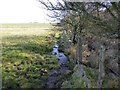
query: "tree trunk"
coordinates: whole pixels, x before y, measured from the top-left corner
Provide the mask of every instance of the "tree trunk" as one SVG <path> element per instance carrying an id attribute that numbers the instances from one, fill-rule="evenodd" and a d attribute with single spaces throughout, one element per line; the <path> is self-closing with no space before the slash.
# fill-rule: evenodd
<path id="1" fill-rule="evenodd" d="M 82 60 L 82 41 L 80 36 L 78 36 L 78 40 L 77 53 L 78 54 L 77 57 L 78 63 L 81 64 Z"/>
<path id="2" fill-rule="evenodd" d="M 73 34 L 73 38 L 72 41 L 74 45 L 78 42 L 76 40 L 76 36 L 77 32 L 76 34 L 77 27 L 75 26 L 74 26 Z"/>

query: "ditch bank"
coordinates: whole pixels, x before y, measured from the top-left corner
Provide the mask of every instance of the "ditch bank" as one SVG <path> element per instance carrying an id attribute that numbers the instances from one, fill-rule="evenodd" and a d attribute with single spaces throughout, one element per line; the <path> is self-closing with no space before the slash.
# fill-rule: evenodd
<path id="1" fill-rule="evenodd" d="M 60 64 L 60 68 L 58 69 L 54 69 L 51 74 L 48 75 L 48 78 L 46 84 L 48 89 L 49 88 L 56 88 L 60 89 L 61 86 L 63 81 L 64 81 L 64 76 L 70 74 L 71 72 L 71 71 L 68 66 L 68 61 L 69 63 L 68 57 L 64 55 L 64 53 L 59 51 L 58 48 L 58 44 L 57 46 L 56 42 L 53 48 L 52 53 L 58 60 L 58 64 Z"/>

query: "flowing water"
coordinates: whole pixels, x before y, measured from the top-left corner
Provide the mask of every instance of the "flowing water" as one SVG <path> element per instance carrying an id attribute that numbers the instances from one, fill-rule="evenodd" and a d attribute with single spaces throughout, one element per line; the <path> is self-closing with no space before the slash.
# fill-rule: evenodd
<path id="1" fill-rule="evenodd" d="M 58 70 L 54 70 L 53 73 L 48 76 L 47 85 L 48 88 L 56 88 L 55 85 L 58 81 L 58 76 L 61 75 L 62 75 L 70 71 L 67 65 L 68 64 L 68 60 L 67 56 L 65 56 L 63 52 L 59 52 L 58 47 L 58 46 L 59 45 L 55 44 L 52 51 L 52 54 L 55 55 L 56 58 L 58 58 L 58 63 L 60 64 L 60 68 Z"/>
<path id="2" fill-rule="evenodd" d="M 68 63 L 68 59 L 67 56 L 65 56 L 63 52 L 59 52 L 58 49 L 58 45 L 56 43 L 53 48 L 52 54 L 56 56 L 57 59 L 58 57 L 59 63 L 60 64 L 67 64 Z"/>

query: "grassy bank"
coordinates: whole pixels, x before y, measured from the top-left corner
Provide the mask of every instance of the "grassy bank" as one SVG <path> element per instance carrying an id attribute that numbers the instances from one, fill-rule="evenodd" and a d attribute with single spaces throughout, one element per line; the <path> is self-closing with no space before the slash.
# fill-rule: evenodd
<path id="1" fill-rule="evenodd" d="M 49 70 L 51 70 L 53 68 L 57 68 L 59 67 L 57 59 L 51 54 L 51 51 L 54 44 L 55 38 L 56 37 L 51 36 L 51 33 L 56 33 L 58 32 L 51 30 L 53 29 L 45 29 L 51 27 L 53 27 L 47 24 L 41 24 L 35 23 L 37 24 L 8 24 L 4 25 L 2 24 L 0 30 L 1 28 L 2 42 L 1 40 L 2 48 L 2 76 L 3 88 L 11 89 L 16 88 L 45 88 L 45 84 Z"/>

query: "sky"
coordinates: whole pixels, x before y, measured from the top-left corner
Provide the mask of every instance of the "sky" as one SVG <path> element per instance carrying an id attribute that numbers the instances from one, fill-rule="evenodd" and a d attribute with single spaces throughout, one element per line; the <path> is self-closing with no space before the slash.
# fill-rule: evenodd
<path id="1" fill-rule="evenodd" d="M 0 0 L 0 23 L 25 23 L 34 22 L 38 22 L 43 23 L 48 22 L 47 19 L 49 19 L 46 14 L 47 11 L 41 8 L 41 5 L 38 1 L 34 0 Z"/>

